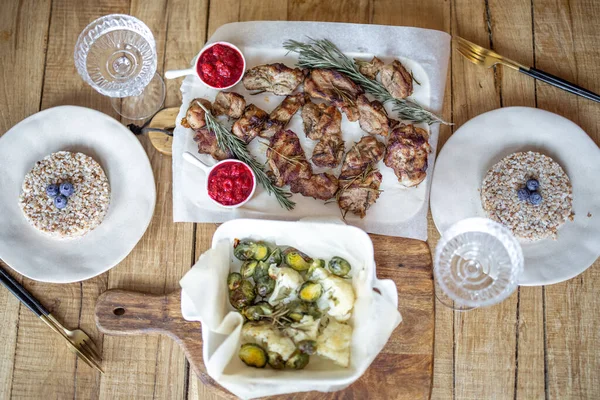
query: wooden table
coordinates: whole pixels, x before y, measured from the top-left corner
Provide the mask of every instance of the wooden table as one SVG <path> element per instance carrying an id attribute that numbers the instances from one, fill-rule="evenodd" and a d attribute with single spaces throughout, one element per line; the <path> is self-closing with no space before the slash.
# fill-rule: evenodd
<path id="1" fill-rule="evenodd" d="M 336 1 L 310 0 L 3 0 L 0 5 L 0 133 L 41 109 L 66 104 L 84 105 L 116 117 L 108 98 L 102 97 L 80 79 L 73 64 L 73 47 L 80 31 L 94 18 L 111 13 L 127 13 L 139 17 L 150 26 L 157 40 L 160 71 L 185 66 L 217 27 L 227 22 L 251 20 L 314 20 L 416 26 L 442 30 L 459 35 L 518 60 L 600 92 L 599 2 L 591 0 L 554 1 L 485 0 L 350 0 Z M 171 178 L 171 159 L 158 154 L 143 137 L 157 182 L 157 208 L 149 230 L 131 254 L 115 269 L 91 280 L 67 285 L 46 284 L 23 279 L 25 286 L 38 296 L 65 325 L 84 328 L 102 345 L 107 373 L 103 376 L 78 362 L 57 337 L 48 334 L 48 329 L 3 288 L 0 295 L 0 398 L 63 399 L 121 399 L 144 398 L 169 399 L 214 399 L 190 371 L 180 350 L 170 339 L 156 336 L 136 337 L 101 337 L 92 318 L 96 297 L 110 287 L 165 294 L 177 288 L 179 279 L 207 247 L 216 225 L 172 223 Z M 600 262 L 569 282 L 545 287 L 523 287 L 506 301 L 494 307 L 457 314 L 439 305 L 436 318 L 434 399 L 591 399 L 600 397 L 600 297 L 596 288 L 600 283 Z M 470 64 L 452 52 L 443 117 L 455 124 L 441 129 L 440 145 L 467 120 L 487 110 L 516 105 L 536 107 L 555 112 L 577 122 L 596 142 L 600 143 L 600 105 L 574 96 L 502 68 L 486 70 Z M 179 81 L 167 81 L 166 106 L 180 105 Z M 430 222 L 430 246 L 434 246 L 440 236 Z"/>

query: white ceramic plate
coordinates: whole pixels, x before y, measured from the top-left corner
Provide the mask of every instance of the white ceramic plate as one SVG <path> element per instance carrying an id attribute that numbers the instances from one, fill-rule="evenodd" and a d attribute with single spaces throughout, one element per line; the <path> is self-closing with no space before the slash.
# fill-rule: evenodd
<path id="1" fill-rule="evenodd" d="M 587 134 L 574 123 L 558 115 L 538 109 L 522 107 L 511 107 L 496 110 L 480 115 L 469 121 L 454 133 L 442 149 L 437 159 L 433 177 L 431 195 L 431 207 L 433 219 L 438 230 L 442 233 L 455 222 L 468 217 L 486 217 L 480 199 L 480 185 L 489 168 L 506 156 L 516 152 L 532 150 L 548 155 L 560 164 L 570 178 L 573 188 L 573 208 L 575 215 L 574 221 L 567 221 L 558 231 L 558 240 L 546 239 L 535 242 L 521 242 L 525 259 L 524 273 L 518 284 L 529 286 L 553 284 L 572 278 L 586 270 L 600 255 L 600 187 L 598 181 L 600 174 L 600 150 Z"/>
<path id="2" fill-rule="evenodd" d="M 105 272 L 126 257 L 143 235 L 151 220 L 156 200 L 155 184 L 152 170 L 144 149 L 131 132 L 117 121 L 97 111 L 81 107 L 61 106 L 42 111 L 17 124 L 0 138 L 0 258 L 13 269 L 32 279 L 48 282 L 63 283 L 85 280 Z M 81 152 L 94 158 L 104 169 L 111 187 L 111 200 L 108 212 L 101 225 L 81 238 L 62 240 L 50 237 L 38 231 L 27 222 L 18 204 L 18 199 L 24 177 L 37 161 L 49 154 L 61 150 Z"/>

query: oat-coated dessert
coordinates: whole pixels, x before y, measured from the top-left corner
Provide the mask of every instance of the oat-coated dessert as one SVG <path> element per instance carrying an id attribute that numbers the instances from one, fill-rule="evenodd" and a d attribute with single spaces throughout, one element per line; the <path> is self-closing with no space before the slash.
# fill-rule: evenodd
<path id="1" fill-rule="evenodd" d="M 568 177 L 560 165 L 546 155 L 531 151 L 516 153 L 509 155 L 496 164 L 489 170 L 482 183 L 481 194 L 482 205 L 489 218 L 505 225 L 519 238 L 530 241 L 540 240 L 549 237 L 556 239 L 558 229 L 568 219 L 573 220 L 572 203 L 572 187 Z"/>
<path id="2" fill-rule="evenodd" d="M 82 236 L 99 226 L 108 211 L 110 200 L 110 188 L 108 180 L 101 166 L 90 157 L 82 153 L 62 151 L 47 155 L 43 160 L 37 161 L 31 171 L 25 176 L 19 201 L 23 214 L 30 224 L 42 232 L 58 238 L 72 238 Z"/>

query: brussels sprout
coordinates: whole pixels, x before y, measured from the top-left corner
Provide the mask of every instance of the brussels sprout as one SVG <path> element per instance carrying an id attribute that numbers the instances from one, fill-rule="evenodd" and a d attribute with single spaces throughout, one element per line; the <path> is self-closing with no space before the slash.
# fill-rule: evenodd
<path id="1" fill-rule="evenodd" d="M 286 368 L 295 369 L 302 369 L 308 364 L 309 360 L 309 355 L 298 350 L 296 350 L 290 357 L 286 362 L 285 366 Z"/>
<path id="2" fill-rule="evenodd" d="M 303 340 L 297 343 L 299 344 L 297 345 L 298 349 L 299 350 L 303 353 L 310 355 L 313 355 L 316 351 L 317 346 L 317 342 L 313 340 Z"/>
<path id="3" fill-rule="evenodd" d="M 314 320 L 316 320 L 322 317 L 322 313 L 319 309 L 314 303 L 307 311 L 307 314 L 313 317 Z"/>
<path id="4" fill-rule="evenodd" d="M 269 250 L 268 246 L 262 242 L 255 242 L 248 240 L 240 240 L 234 248 L 234 256 L 240 260 L 244 261 L 251 260 L 255 260 L 259 261 L 263 260 L 268 257 Z"/>
<path id="5" fill-rule="evenodd" d="M 273 251 L 265 261 L 267 265 L 275 264 L 278 266 L 281 264 L 282 260 L 282 256 L 281 249 L 277 247 Z"/>
<path id="6" fill-rule="evenodd" d="M 242 280 L 240 286 L 236 289 L 230 292 L 229 298 L 231 303 L 233 307 L 239 310 L 243 309 L 245 307 L 250 306 L 256 297 L 255 287 L 250 281 L 246 280 Z"/>
<path id="7" fill-rule="evenodd" d="M 269 351 L 268 354 L 268 364 L 274 369 L 283 369 L 285 366 L 285 362 L 280 354 L 275 352 Z"/>
<path id="8" fill-rule="evenodd" d="M 255 271 L 258 264 L 258 261 L 254 260 L 250 260 L 244 262 L 241 267 L 240 272 L 243 278 L 248 279 L 253 277 Z"/>
<path id="9" fill-rule="evenodd" d="M 313 267 L 313 265 L 316 269 L 316 267 L 325 268 L 326 264 L 325 260 L 321 259 L 313 259 L 313 260 L 310 265 L 310 267 L 309 269 Z"/>
<path id="10" fill-rule="evenodd" d="M 330 272 L 338 276 L 342 277 L 347 275 L 351 270 L 351 266 L 345 259 L 336 256 L 331 259 L 328 264 L 328 268 Z"/>
<path id="11" fill-rule="evenodd" d="M 261 261 L 261 263 L 260 261 L 256 267 L 255 266 L 253 277 L 255 282 L 257 282 L 264 278 L 269 276 L 269 264 L 265 262 Z"/>
<path id="12" fill-rule="evenodd" d="M 250 343 L 246 343 L 241 346 L 239 353 L 240 358 L 246 365 L 257 368 L 263 368 L 266 366 L 268 359 L 266 351 L 260 346 L 256 344 Z"/>
<path id="13" fill-rule="evenodd" d="M 321 284 L 307 281 L 302 284 L 299 290 L 299 298 L 304 301 L 309 302 L 313 302 L 319 299 L 323 292 Z"/>
<path id="14" fill-rule="evenodd" d="M 268 302 L 264 301 L 261 301 L 255 304 L 255 306 L 261 308 L 263 315 L 267 316 L 271 316 L 273 313 L 273 308 Z"/>
<path id="15" fill-rule="evenodd" d="M 242 275 L 236 272 L 233 272 L 228 275 L 227 282 L 228 287 L 230 291 L 237 289 L 241 285 L 242 279 Z"/>
<path id="16" fill-rule="evenodd" d="M 274 289 L 276 284 L 275 280 L 271 279 L 271 278 L 267 276 L 262 278 L 257 282 L 256 287 L 258 295 L 262 297 L 266 297 L 268 295 L 273 292 Z"/>
<path id="17" fill-rule="evenodd" d="M 286 316 L 291 319 L 295 322 L 297 322 L 301 321 L 305 314 L 301 312 L 295 311 L 290 311 Z"/>
<path id="18" fill-rule="evenodd" d="M 305 271 L 310 267 L 313 260 L 305 254 L 301 252 L 294 248 L 291 247 L 286 249 L 283 253 L 284 261 L 290 267 L 297 271 Z"/>
<path id="19" fill-rule="evenodd" d="M 266 315 L 265 314 L 262 307 L 255 305 L 244 308 L 241 312 L 244 317 L 250 321 L 257 321 L 264 317 Z"/>

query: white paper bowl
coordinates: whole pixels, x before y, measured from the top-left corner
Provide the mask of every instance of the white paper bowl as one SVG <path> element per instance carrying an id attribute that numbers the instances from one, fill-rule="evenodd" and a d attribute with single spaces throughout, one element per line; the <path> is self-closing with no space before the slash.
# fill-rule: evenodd
<path id="1" fill-rule="evenodd" d="M 398 309 L 398 297 L 396 285 L 390 280 L 378 280 L 376 276 L 373 245 L 368 235 L 360 229 L 339 223 L 310 222 L 306 221 L 292 222 L 241 219 L 227 222 L 220 226 L 213 237 L 212 248 L 217 250 L 199 261 L 193 269 L 182 280 L 182 313 L 185 319 L 203 322 L 204 358 L 209 375 L 221 385 L 236 395 L 246 398 L 316 390 L 326 392 L 343 389 L 358 379 L 366 370 L 385 344 L 401 319 Z M 280 246 L 292 246 L 312 257 L 329 259 L 335 255 L 343 257 L 350 262 L 354 290 L 357 297 L 349 324 L 353 326 L 350 367 L 343 368 L 323 359 L 313 357 L 305 369 L 299 371 L 264 369 L 254 369 L 243 364 L 237 355 L 241 343 L 240 334 L 242 318 L 227 301 L 226 277 L 230 270 L 237 271 L 242 263 L 233 257 L 232 244 L 235 238 L 248 238 L 265 241 Z M 214 333 L 210 328 L 211 324 L 217 331 L 227 324 L 231 328 L 226 335 Z M 221 280 L 214 280 L 219 273 Z M 221 315 L 216 321 L 214 315 Z M 236 319 L 239 326 L 234 328 Z"/>

